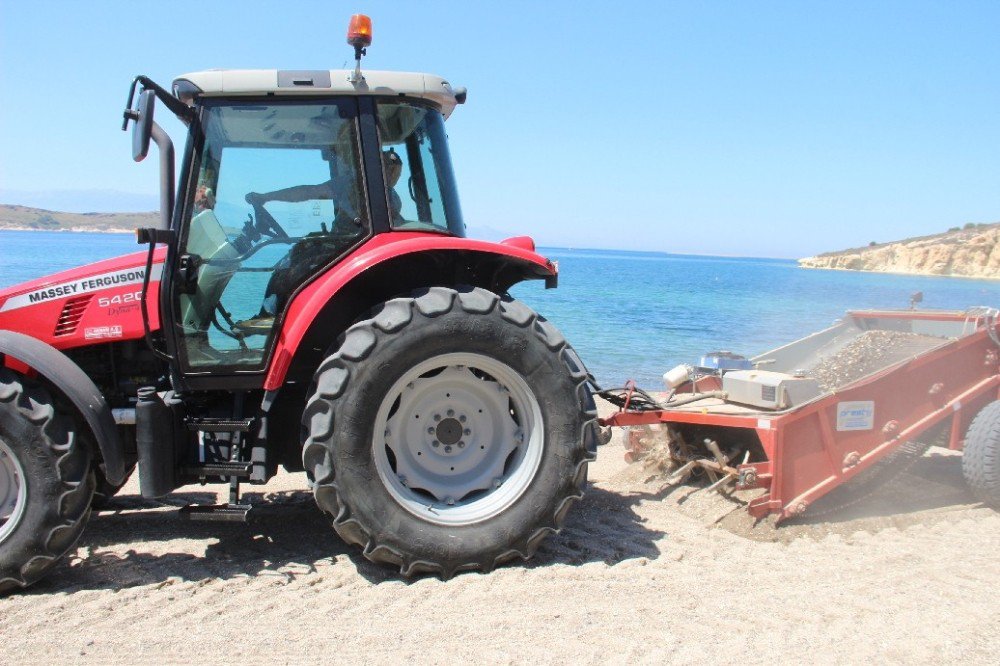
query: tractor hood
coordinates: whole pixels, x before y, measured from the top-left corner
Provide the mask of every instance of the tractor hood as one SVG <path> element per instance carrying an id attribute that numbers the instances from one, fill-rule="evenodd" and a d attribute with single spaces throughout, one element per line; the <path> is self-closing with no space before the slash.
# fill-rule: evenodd
<path id="1" fill-rule="evenodd" d="M 105 340 L 121 340 L 141 338 L 144 334 L 139 306 L 145 273 L 146 252 L 138 252 L 64 271 L 8 288 L 0 291 L 0 329 L 20 332 L 62 349 L 96 343 Z M 161 249 L 156 252 L 150 280 L 152 285 L 159 282 L 165 250 Z M 158 328 L 157 290 L 151 288 L 149 296 L 151 326 Z"/>

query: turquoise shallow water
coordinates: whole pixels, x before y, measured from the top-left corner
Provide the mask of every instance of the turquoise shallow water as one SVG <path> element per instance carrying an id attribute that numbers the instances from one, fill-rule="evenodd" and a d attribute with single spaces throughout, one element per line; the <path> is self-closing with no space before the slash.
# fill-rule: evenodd
<path id="1" fill-rule="evenodd" d="M 539 281 L 516 286 L 512 292 L 559 326 L 603 385 L 620 385 L 626 378 L 635 378 L 641 386 L 659 390 L 661 373 L 679 363 L 696 361 L 702 353 L 723 348 L 752 356 L 830 325 L 848 309 L 906 308 L 912 292 L 923 291 L 925 308 L 963 309 L 974 304 L 1000 307 L 1000 281 L 809 270 L 798 269 L 794 261 L 589 250 L 543 249 L 543 253 L 560 263 L 560 288 L 546 291 Z M 141 249 L 131 235 L 36 232 L 0 232 L 0 288 L 59 270 Z"/>

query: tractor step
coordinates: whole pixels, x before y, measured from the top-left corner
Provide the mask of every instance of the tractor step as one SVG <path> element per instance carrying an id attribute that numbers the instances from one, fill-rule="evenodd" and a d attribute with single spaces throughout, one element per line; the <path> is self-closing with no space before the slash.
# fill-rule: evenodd
<path id="1" fill-rule="evenodd" d="M 234 462 L 227 463 L 216 463 L 192 468 L 205 470 L 209 469 L 224 470 L 231 470 L 228 475 L 229 481 L 229 502 L 225 504 L 213 505 L 189 505 L 182 507 L 179 512 L 182 518 L 194 521 L 223 522 L 239 522 L 246 523 L 253 506 L 240 500 L 240 478 L 242 474 L 237 471 L 238 466 L 250 466 L 249 463 Z"/>
<path id="2" fill-rule="evenodd" d="M 249 504 L 225 504 L 221 505 L 188 505 L 179 509 L 179 513 L 182 518 L 193 521 L 218 522 L 247 522 L 252 508 Z"/>
<path id="3" fill-rule="evenodd" d="M 216 432 L 249 432 L 253 425 L 255 420 L 254 418 L 237 419 L 215 418 L 189 418 L 185 421 L 189 431 Z"/>
<path id="4" fill-rule="evenodd" d="M 248 462 L 217 462 L 200 465 L 185 466 L 181 470 L 183 474 L 196 477 L 230 477 L 249 478 L 253 471 L 253 464 Z"/>

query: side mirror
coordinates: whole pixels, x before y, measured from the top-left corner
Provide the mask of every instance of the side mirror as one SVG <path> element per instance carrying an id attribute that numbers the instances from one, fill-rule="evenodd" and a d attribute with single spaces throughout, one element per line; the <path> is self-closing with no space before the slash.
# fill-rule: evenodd
<path id="1" fill-rule="evenodd" d="M 137 162 L 141 162 L 148 154 L 153 124 L 155 90 L 145 90 L 140 94 L 135 113 L 132 140 L 133 159 Z"/>

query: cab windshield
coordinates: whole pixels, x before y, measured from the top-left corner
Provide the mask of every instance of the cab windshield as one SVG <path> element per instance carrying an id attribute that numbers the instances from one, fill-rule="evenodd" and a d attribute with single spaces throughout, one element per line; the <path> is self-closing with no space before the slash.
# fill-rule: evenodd
<path id="1" fill-rule="evenodd" d="M 442 114 L 434 109 L 407 102 L 383 101 L 378 104 L 378 121 L 391 224 L 394 229 L 404 231 L 434 231 L 465 237 L 465 232 L 447 142 Z"/>

